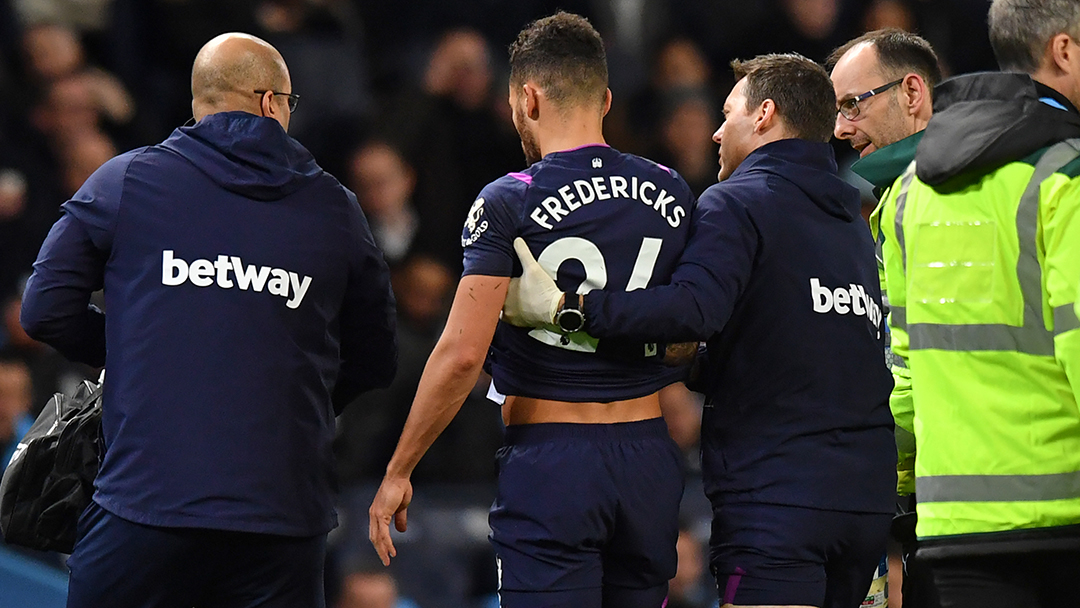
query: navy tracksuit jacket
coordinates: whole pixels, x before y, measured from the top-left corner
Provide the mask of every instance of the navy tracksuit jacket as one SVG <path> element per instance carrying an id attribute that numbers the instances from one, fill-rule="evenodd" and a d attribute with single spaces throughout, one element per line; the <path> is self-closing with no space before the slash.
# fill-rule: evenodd
<path id="1" fill-rule="evenodd" d="M 107 448 L 93 500 L 110 512 L 132 522 L 163 527 L 202 528 L 294 536 L 319 536 L 337 524 L 332 504 L 334 412 L 364 390 L 388 385 L 396 369 L 395 317 L 387 270 L 354 195 L 318 166 L 310 154 L 273 120 L 239 112 L 219 113 L 176 131 L 163 143 L 122 154 L 103 165 L 63 207 L 63 214 L 43 245 L 24 295 L 22 322 L 28 333 L 77 361 L 107 368 L 103 428 Z M 104 287 L 106 314 L 87 304 L 92 292 Z"/>
<path id="2" fill-rule="evenodd" d="M 715 505 L 734 502 L 763 503 L 867 513 L 893 513 L 895 490 L 895 448 L 888 399 L 893 383 L 883 360 L 885 331 L 872 237 L 860 216 L 859 192 L 837 177 L 837 167 L 829 145 L 790 138 L 766 145 L 751 153 L 728 179 L 703 193 L 694 212 L 691 237 L 669 286 L 624 293 L 592 291 L 585 297 L 586 331 L 599 338 L 631 334 L 645 341 L 707 340 L 708 351 L 697 389 L 707 394 L 701 434 L 705 489 Z"/>

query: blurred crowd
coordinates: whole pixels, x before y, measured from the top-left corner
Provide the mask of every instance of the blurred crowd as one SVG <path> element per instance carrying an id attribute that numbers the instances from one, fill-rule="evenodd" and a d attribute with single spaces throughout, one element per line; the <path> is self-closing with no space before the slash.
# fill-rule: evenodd
<path id="1" fill-rule="evenodd" d="M 641 154 L 678 170 L 698 194 L 717 180 L 717 147 L 710 139 L 719 122 L 718 107 L 732 83 L 728 62 L 762 53 L 795 51 L 822 62 L 832 49 L 867 30 L 893 26 L 918 32 L 934 44 L 947 75 L 996 68 L 986 35 L 985 0 L 483 0 L 370 2 L 341 0 L 0 0 L 0 454 L 5 453 L 54 391 L 66 391 L 93 372 L 28 339 L 17 325 L 21 286 L 60 206 L 98 166 L 119 152 L 160 141 L 191 119 L 190 68 L 196 51 L 214 35 L 227 31 L 248 31 L 276 45 L 290 66 L 294 92 L 302 96 L 289 131 L 356 194 L 392 270 L 399 309 L 400 368 L 393 386 L 364 396 L 340 418 L 338 447 L 344 526 L 332 541 L 328 585 L 338 608 L 485 605 L 493 596 L 497 576 L 486 543 L 485 507 L 494 494 L 494 453 L 502 441 L 498 409 L 485 399 L 484 379 L 416 471 L 413 481 L 447 509 L 425 505 L 403 546 L 418 557 L 385 571 L 366 542 L 366 509 L 402 427 L 425 362 L 437 338 L 461 269 L 460 228 L 474 197 L 487 182 L 525 165 L 507 102 L 505 49 L 525 23 L 560 8 L 589 16 L 607 42 L 613 107 L 605 123 L 607 142 L 623 151 Z M 672 608 L 712 605 L 701 551 L 709 514 L 698 484 L 688 483 L 685 536 L 680 538 L 680 574 L 672 584 Z M 701 401 L 678 384 L 663 391 L 663 407 L 672 435 L 685 451 L 691 481 L 696 473 Z M 841 161 L 852 161 L 849 147 L 836 145 Z"/>

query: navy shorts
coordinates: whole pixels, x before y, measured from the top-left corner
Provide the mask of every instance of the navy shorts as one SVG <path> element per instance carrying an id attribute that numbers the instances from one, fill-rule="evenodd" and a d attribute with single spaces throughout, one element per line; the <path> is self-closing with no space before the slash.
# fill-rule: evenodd
<path id="1" fill-rule="evenodd" d="M 134 523 L 114 515 L 92 502 L 79 520 L 79 537 L 68 563 L 70 574 L 67 608 L 325 608 L 323 572 L 325 557 L 325 535 L 301 538 L 210 530 L 152 527 Z"/>
<path id="2" fill-rule="evenodd" d="M 717 581 L 720 604 L 751 605 L 796 605 L 829 608 L 858 608 L 866 597 L 877 566 L 885 552 L 892 514 L 856 513 L 757 503 L 714 504 L 710 559 L 712 569 Z"/>
<path id="3" fill-rule="evenodd" d="M 666 597 L 668 580 L 675 575 L 677 563 L 678 512 L 684 483 L 681 455 L 661 418 L 637 422 L 610 424 L 538 424 L 507 427 L 506 444 L 498 453 L 498 494 L 490 513 L 491 539 L 498 560 L 502 608 L 597 608 L 602 607 L 660 608 Z"/>

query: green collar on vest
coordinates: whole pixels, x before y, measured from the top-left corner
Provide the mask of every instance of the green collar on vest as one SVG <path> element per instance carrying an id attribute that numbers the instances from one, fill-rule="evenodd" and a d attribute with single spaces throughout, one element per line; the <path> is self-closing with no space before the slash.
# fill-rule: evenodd
<path id="1" fill-rule="evenodd" d="M 885 189 L 892 185 L 903 172 L 915 157 L 917 145 L 924 135 L 924 131 L 920 131 L 912 135 L 875 151 L 855 162 L 851 167 L 852 171 L 872 184 L 879 189 Z"/>

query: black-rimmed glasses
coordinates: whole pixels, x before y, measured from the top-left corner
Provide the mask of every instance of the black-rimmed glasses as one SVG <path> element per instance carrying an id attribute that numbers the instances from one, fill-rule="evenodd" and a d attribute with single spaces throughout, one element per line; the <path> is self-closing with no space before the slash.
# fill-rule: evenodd
<path id="1" fill-rule="evenodd" d="M 295 112 L 300 97 L 298 94 L 264 90 L 254 90 L 254 94 L 262 95 L 268 92 L 272 93 L 274 95 L 280 95 L 287 96 L 288 100 L 288 105 L 290 112 Z"/>
<path id="2" fill-rule="evenodd" d="M 903 82 L 902 78 L 889 83 L 856 96 L 845 100 L 839 104 L 838 111 L 845 118 L 849 120 L 853 120 L 858 117 L 860 112 L 859 103 L 873 96 L 880 94 L 897 85 Z"/>

